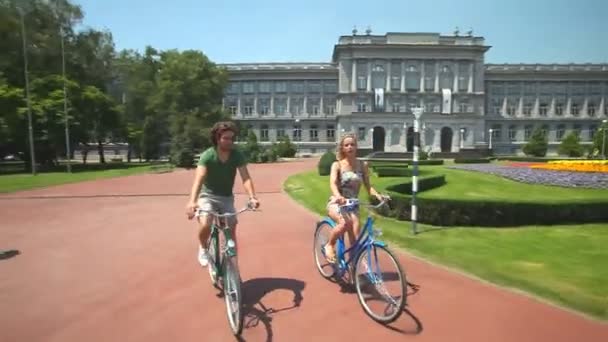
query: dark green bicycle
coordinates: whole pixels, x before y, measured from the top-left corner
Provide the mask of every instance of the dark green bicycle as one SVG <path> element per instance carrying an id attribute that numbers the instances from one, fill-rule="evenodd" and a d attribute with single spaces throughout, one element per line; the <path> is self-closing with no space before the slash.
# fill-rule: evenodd
<path id="1" fill-rule="evenodd" d="M 236 260 L 237 255 L 236 246 L 232 236 L 232 233 L 227 221 L 228 217 L 236 216 L 242 212 L 254 209 L 249 202 L 246 207 L 234 213 L 219 213 L 212 211 L 206 211 L 201 209 L 197 209 L 196 216 L 207 213 L 213 216 L 210 237 L 207 244 L 207 248 L 209 255 L 208 271 L 212 281 L 213 286 L 223 291 L 227 310 L 228 320 L 232 331 L 235 336 L 241 334 L 243 326 L 241 279 Z M 219 242 L 223 239 L 223 243 Z"/>

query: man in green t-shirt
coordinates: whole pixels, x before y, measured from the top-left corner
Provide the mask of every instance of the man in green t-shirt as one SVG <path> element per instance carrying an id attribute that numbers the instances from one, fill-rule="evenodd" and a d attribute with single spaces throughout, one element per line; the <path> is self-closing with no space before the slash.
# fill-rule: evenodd
<path id="1" fill-rule="evenodd" d="M 192 219 L 197 208 L 218 212 L 235 212 L 233 189 L 237 168 L 241 177 L 245 189 L 249 196 L 249 201 L 255 208 L 259 207 L 259 202 L 256 197 L 253 182 L 248 172 L 246 158 L 238 149 L 234 148 L 233 141 L 238 129 L 232 122 L 217 122 L 211 130 L 211 138 L 213 146 L 201 153 L 198 163 L 189 201 L 186 208 L 188 219 Z M 199 237 L 200 243 L 198 257 L 199 262 L 203 267 L 207 266 L 209 257 L 205 247 L 209 238 L 212 219 L 211 215 L 201 215 L 199 219 L 200 228 Z M 232 228 L 233 238 L 236 244 L 236 231 L 237 219 L 235 215 L 227 220 Z"/>

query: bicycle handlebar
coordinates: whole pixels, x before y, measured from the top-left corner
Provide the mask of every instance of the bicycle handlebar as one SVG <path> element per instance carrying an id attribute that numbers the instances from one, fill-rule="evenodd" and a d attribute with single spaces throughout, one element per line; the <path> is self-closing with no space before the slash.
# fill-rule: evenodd
<path id="1" fill-rule="evenodd" d="M 244 212 L 249 210 L 253 211 L 257 210 L 251 206 L 251 203 L 248 203 L 246 206 L 239 210 L 235 212 L 231 212 L 220 214 L 216 212 L 211 210 L 207 210 L 199 208 L 196 209 L 195 216 L 199 216 L 203 213 L 208 213 L 215 216 L 220 218 L 227 217 L 236 216 Z"/>
<path id="2" fill-rule="evenodd" d="M 356 205 L 364 206 L 370 208 L 377 209 L 386 204 L 390 199 L 391 198 L 387 196 L 383 196 L 383 200 L 378 204 L 377 205 L 373 205 L 369 203 L 361 203 L 358 198 L 348 198 L 346 199 L 346 203 L 342 205 L 338 205 L 339 208 L 350 207 Z"/>

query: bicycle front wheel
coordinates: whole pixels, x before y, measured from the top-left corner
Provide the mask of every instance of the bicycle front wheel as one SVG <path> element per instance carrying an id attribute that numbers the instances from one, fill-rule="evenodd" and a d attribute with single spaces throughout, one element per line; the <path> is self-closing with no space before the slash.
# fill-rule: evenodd
<path id="1" fill-rule="evenodd" d="M 385 324 L 393 322 L 401 315 L 406 303 L 406 277 L 397 259 L 390 250 L 383 246 L 372 245 L 360 252 L 356 259 L 354 271 L 355 284 L 359 301 L 367 315 L 376 321 Z"/>
<path id="2" fill-rule="evenodd" d="M 218 264 L 217 261 L 220 255 L 217 251 L 218 249 L 218 238 L 217 234 L 212 233 L 210 238 L 208 240 L 207 250 L 209 255 L 208 270 L 212 283 L 214 287 L 219 288 L 218 279 L 218 275 L 219 271 L 216 266 Z"/>
<path id="3" fill-rule="evenodd" d="M 313 249 L 313 253 L 315 264 L 319 272 L 324 278 L 328 279 L 334 275 L 335 271 L 333 265 L 327 261 L 325 257 L 324 248 L 328 241 L 333 228 L 328 224 L 324 222 L 318 226 L 314 234 Z"/>
<path id="4" fill-rule="evenodd" d="M 243 326 L 242 317 L 242 305 L 241 282 L 239 271 L 234 259 L 233 257 L 224 256 L 225 260 L 224 267 L 224 294 L 226 305 L 229 324 L 234 335 L 240 335 Z"/>

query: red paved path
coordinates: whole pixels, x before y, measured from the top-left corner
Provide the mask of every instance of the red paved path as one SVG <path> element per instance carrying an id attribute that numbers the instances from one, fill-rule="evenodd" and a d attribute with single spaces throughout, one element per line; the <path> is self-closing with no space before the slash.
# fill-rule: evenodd
<path id="1" fill-rule="evenodd" d="M 18 249 L 22 254 L 0 262 L 0 341 L 177 341 L 232 341 L 225 315 L 225 305 L 210 284 L 208 273 L 196 263 L 195 224 L 185 219 L 184 207 L 193 172 L 180 171 L 168 174 L 147 175 L 97 181 L 23 192 L 0 197 L 0 249 Z M 410 309 L 422 326 L 420 331 L 414 318 L 405 314 L 389 329 L 373 322 L 363 313 L 354 294 L 341 293 L 336 285 L 322 279 L 313 264 L 311 248 L 312 229 L 316 216 L 297 205 L 279 190 L 287 174 L 315 166 L 310 160 L 276 165 L 255 165 L 251 169 L 265 212 L 241 215 L 240 238 L 240 263 L 246 296 L 255 306 L 247 320 L 252 326 L 244 330 L 243 338 L 248 341 L 314 341 L 318 338 L 351 341 L 553 341 L 608 341 L 608 326 L 436 267 L 406 256 L 401 259 L 413 281 L 423 286 L 410 300 Z M 50 199 L 6 199 L 26 196 L 82 196 Z M 134 195 L 175 194 L 165 196 L 86 197 L 113 194 Z M 293 307 L 293 298 L 301 297 L 300 307 Z M 278 312 L 263 314 L 264 308 L 272 308 Z"/>

